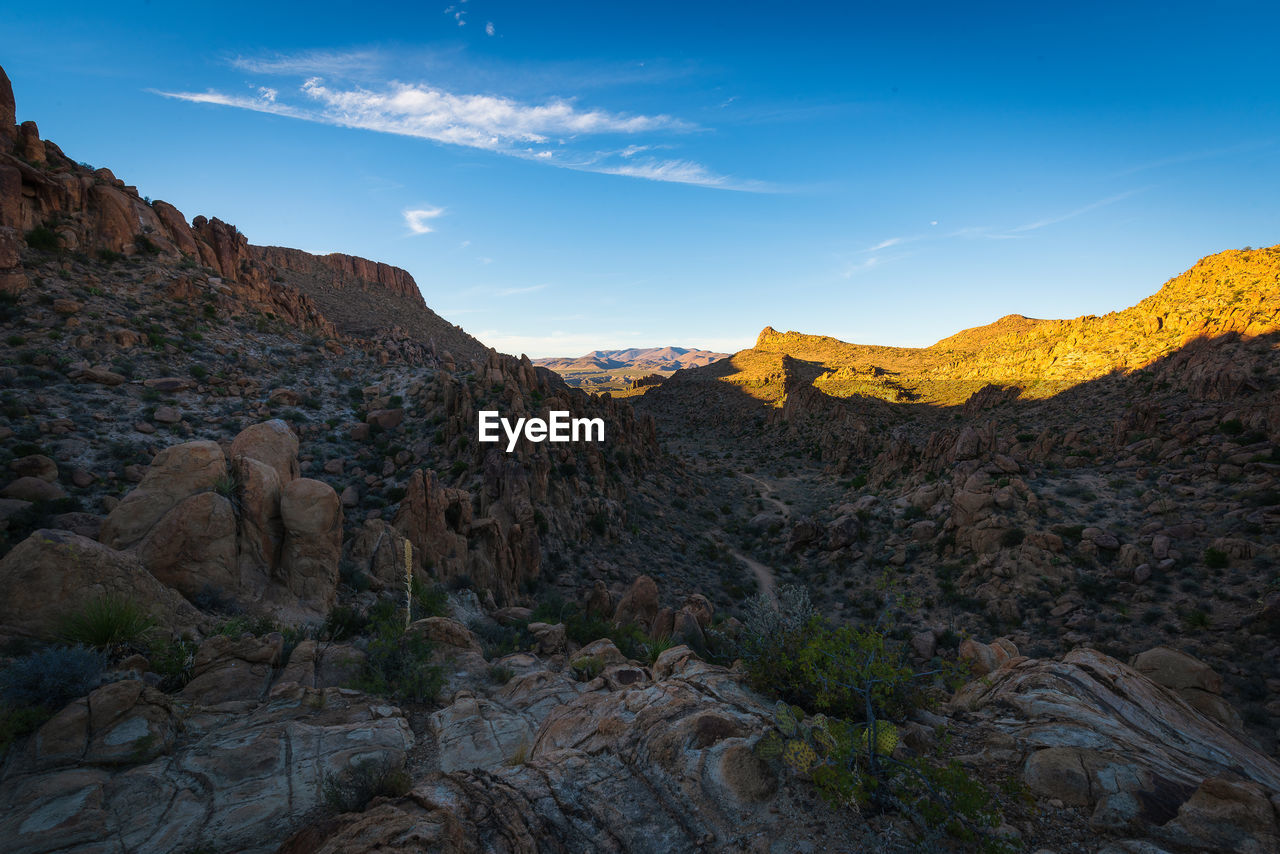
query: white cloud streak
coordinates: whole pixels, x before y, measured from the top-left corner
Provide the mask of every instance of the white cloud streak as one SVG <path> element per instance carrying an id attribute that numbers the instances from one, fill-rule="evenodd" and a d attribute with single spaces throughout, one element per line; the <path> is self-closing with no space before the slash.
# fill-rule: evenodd
<path id="1" fill-rule="evenodd" d="M 693 160 L 638 157 L 640 153 L 666 145 L 632 144 L 620 150 L 583 150 L 575 144 L 586 137 L 688 132 L 698 129 L 690 123 L 666 114 L 644 115 L 581 108 L 569 99 L 555 98 L 536 104 L 496 95 L 455 93 L 430 85 L 393 82 L 376 87 L 330 85 L 320 76 L 311 76 L 288 98 L 283 89 L 258 87 L 258 97 L 232 95 L 221 92 L 152 91 L 165 97 L 189 102 L 237 108 L 331 125 L 424 139 L 440 143 L 475 148 L 574 170 L 719 189 L 755 192 L 778 192 L 777 187 L 718 174 Z M 328 64 L 340 67 L 358 62 L 360 55 L 315 54 L 262 60 L 236 60 L 237 67 L 280 73 Z"/>
<path id="2" fill-rule="evenodd" d="M 444 213 L 444 208 L 438 208 L 414 209 L 407 209 L 402 212 L 405 223 L 413 234 L 427 234 L 434 230 L 426 221 L 437 218 Z"/>

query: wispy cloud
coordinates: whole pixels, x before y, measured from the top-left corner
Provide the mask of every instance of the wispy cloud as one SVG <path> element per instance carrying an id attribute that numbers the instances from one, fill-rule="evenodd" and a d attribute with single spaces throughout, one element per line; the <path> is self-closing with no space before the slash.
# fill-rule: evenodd
<path id="1" fill-rule="evenodd" d="M 1246 153 L 1268 149 L 1276 144 L 1276 139 L 1250 141 L 1224 147 L 1177 154 L 1142 163 L 1114 173 L 1116 177 L 1159 168 Z"/>
<path id="2" fill-rule="evenodd" d="M 306 51 L 294 54 L 275 54 L 254 57 L 239 55 L 228 60 L 232 66 L 246 72 L 258 74 L 306 76 L 313 75 L 344 76 L 374 68 L 381 63 L 380 55 L 370 50 L 354 50 L 350 51 Z"/>
<path id="3" fill-rule="evenodd" d="M 243 109 L 324 124 L 425 139 L 439 143 L 474 148 L 575 170 L 729 190 L 776 193 L 777 187 L 720 174 L 691 159 L 642 157 L 636 155 L 670 145 L 648 139 L 617 149 L 584 148 L 583 141 L 595 137 L 679 135 L 699 129 L 691 122 L 666 114 L 637 114 L 581 106 L 573 99 L 557 97 L 528 101 L 499 95 L 460 93 L 435 85 L 395 81 L 358 85 L 326 82 L 326 77 L 315 73 L 291 90 L 283 86 L 257 87 L 255 96 L 213 91 L 153 91 L 163 96 L 188 102 Z M 239 57 L 231 62 L 240 69 L 263 74 L 300 75 L 323 69 L 342 79 L 350 70 L 371 68 L 378 59 L 370 53 L 314 53 L 251 59 Z"/>
<path id="4" fill-rule="evenodd" d="M 1009 230 L 1010 234 L 1019 234 L 1036 230 L 1072 219 L 1100 208 L 1116 203 L 1132 196 L 1142 190 L 1134 189 L 1111 196 L 1083 206 L 1062 214 L 1041 219 Z"/>
<path id="5" fill-rule="evenodd" d="M 486 35 L 490 36 L 494 36 L 496 33 L 495 25 L 491 21 L 486 23 L 485 27 L 485 31 Z"/>
<path id="6" fill-rule="evenodd" d="M 545 284 L 538 284 L 538 285 L 523 287 L 517 287 L 502 289 L 497 292 L 497 296 L 508 296 L 538 292 L 543 290 L 548 286 Z"/>
<path id="7" fill-rule="evenodd" d="M 406 224 L 413 234 L 427 234 L 434 230 L 426 221 L 437 218 L 444 213 L 444 209 L 436 207 L 423 209 L 407 209 L 402 212 Z"/>

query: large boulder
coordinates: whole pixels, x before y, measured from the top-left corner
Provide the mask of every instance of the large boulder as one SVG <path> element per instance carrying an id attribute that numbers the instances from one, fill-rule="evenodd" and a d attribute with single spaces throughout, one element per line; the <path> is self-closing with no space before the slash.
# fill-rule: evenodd
<path id="1" fill-rule="evenodd" d="M 234 593 L 239 585 L 237 564 L 236 516 L 231 501 L 215 492 L 203 492 L 185 499 L 166 514 L 147 534 L 135 548 L 138 557 L 151 573 L 164 583 L 191 598 L 209 590 L 224 594 Z"/>
<path id="2" fill-rule="evenodd" d="M 297 458 L 299 444 L 297 436 L 283 420 L 274 419 L 247 427 L 236 436 L 231 445 L 229 455 L 231 459 L 243 456 L 259 460 L 275 469 L 283 486 L 299 476 L 299 464 Z"/>
<path id="3" fill-rule="evenodd" d="M 302 610 L 326 614 L 333 605 L 337 590 L 342 543 L 342 508 L 338 495 L 327 483 L 307 478 L 297 478 L 283 487 L 281 495 L 281 517 L 285 531 L 281 564 L 284 585 Z"/>
<path id="4" fill-rule="evenodd" d="M 284 539 L 284 525 L 281 515 L 281 480 L 276 468 L 255 458 L 241 455 L 233 457 L 231 465 L 238 487 L 239 508 L 237 538 L 238 563 L 241 581 L 252 592 L 259 592 L 269 584 L 272 572 L 279 565 Z"/>
<path id="5" fill-rule="evenodd" d="M 212 490 L 227 473 L 226 461 L 220 445 L 211 441 L 197 441 L 168 447 L 156 455 L 137 488 L 132 491 L 111 511 L 103 525 L 99 540 L 112 548 L 123 549 L 136 545 L 158 521 L 182 501 L 196 494 Z"/>
<path id="6" fill-rule="evenodd" d="M 1154 682 L 1173 691 L 1190 705 L 1203 713 L 1236 730 L 1242 730 L 1242 722 L 1238 712 L 1221 696 L 1223 678 L 1205 663 L 1187 654 L 1164 647 L 1156 647 L 1134 656 L 1131 666 Z"/>
<path id="7" fill-rule="evenodd" d="M 0 632 L 52 639 L 66 615 L 98 598 L 110 596 L 134 601 L 151 613 L 165 629 L 180 631 L 196 626 L 203 620 L 202 615 L 177 593 L 157 580 L 132 553 L 117 551 L 103 544 L 66 531 L 38 530 L 0 559 L 0 588 L 6 592 L 0 599 Z"/>
<path id="8" fill-rule="evenodd" d="M 630 623 L 637 623 L 648 630 L 659 612 L 659 593 L 657 583 L 649 575 L 641 575 L 635 579 L 630 587 L 620 600 L 613 616 L 615 624 L 622 625 Z"/>

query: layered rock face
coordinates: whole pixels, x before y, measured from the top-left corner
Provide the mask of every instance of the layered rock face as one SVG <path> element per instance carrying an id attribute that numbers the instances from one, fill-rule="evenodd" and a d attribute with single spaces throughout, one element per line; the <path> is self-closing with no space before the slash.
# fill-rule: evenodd
<path id="1" fill-rule="evenodd" d="M 399 768 L 415 741 L 401 710 L 317 678 L 313 648 L 298 648 L 283 672 L 282 637 L 274 634 L 263 639 L 214 637 L 200 646 L 193 679 L 176 699 L 136 679 L 113 682 L 62 709 L 6 760 L 0 779 L 0 831 L 7 851 L 35 854 L 53 851 L 144 851 L 159 854 L 197 850 L 271 852 L 312 811 L 324 805 L 324 784 L 362 760 Z"/>
<path id="2" fill-rule="evenodd" d="M 1175 692 L 1148 679 L 1139 672 L 1093 650 L 1081 648 L 1056 661 L 1010 659 L 984 679 L 966 686 L 952 699 L 952 708 L 975 716 L 1012 739 L 1002 748 L 1023 759 L 1025 783 L 1038 795 L 1087 809 L 1091 828 L 1100 833 L 1144 835 L 1172 850 L 1226 850 L 1262 853 L 1280 847 L 1280 822 L 1274 802 L 1280 789 L 1280 763 L 1263 754 L 1213 718 L 1204 715 Z M 1193 660 L 1191 670 L 1201 674 L 1206 668 Z M 1161 652 L 1146 661 L 1166 657 Z"/>

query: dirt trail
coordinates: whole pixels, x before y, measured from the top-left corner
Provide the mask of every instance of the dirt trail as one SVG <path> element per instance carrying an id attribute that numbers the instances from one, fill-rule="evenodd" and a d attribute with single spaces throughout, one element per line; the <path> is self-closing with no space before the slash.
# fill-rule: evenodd
<path id="1" fill-rule="evenodd" d="M 731 555 L 751 569 L 759 585 L 759 591 L 765 593 L 771 601 L 776 602 L 775 582 L 772 571 L 769 567 L 733 549 L 728 549 Z"/>
<path id="2" fill-rule="evenodd" d="M 772 496 L 773 486 L 766 481 L 753 475 L 742 473 L 742 476 L 754 482 L 760 486 L 763 491 L 762 500 L 773 504 L 779 511 L 785 521 L 789 521 L 791 513 L 790 508 L 782 501 Z"/>

